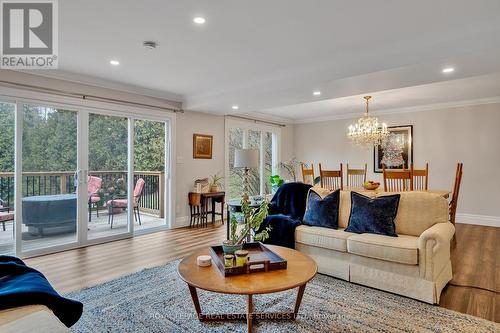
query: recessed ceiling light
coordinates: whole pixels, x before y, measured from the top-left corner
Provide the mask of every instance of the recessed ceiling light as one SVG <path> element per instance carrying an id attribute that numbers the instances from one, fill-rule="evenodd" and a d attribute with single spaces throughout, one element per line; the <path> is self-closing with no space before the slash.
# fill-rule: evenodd
<path id="1" fill-rule="evenodd" d="M 448 68 L 445 68 L 441 71 L 444 73 L 449 73 L 454 72 L 454 68 L 450 67 L 446 67 Z"/>
<path id="2" fill-rule="evenodd" d="M 121 63 L 117 60 L 110 60 L 110 61 L 109 63 L 114 66 L 117 66 Z"/>
<path id="3" fill-rule="evenodd" d="M 318 96 L 322 94 L 321 93 L 320 91 L 314 91 L 313 94 L 314 96 Z"/>
<path id="4" fill-rule="evenodd" d="M 238 110 L 239 108 L 239 106 L 237 105 L 233 105 L 232 108 L 234 110 Z"/>
<path id="5" fill-rule="evenodd" d="M 194 23 L 199 24 L 204 24 L 206 21 L 207 20 L 203 17 L 195 17 L 193 20 Z"/>

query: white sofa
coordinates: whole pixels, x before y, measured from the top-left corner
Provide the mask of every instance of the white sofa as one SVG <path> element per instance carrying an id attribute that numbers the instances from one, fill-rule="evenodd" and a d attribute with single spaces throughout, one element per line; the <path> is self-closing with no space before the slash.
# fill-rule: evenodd
<path id="1" fill-rule="evenodd" d="M 319 272 L 356 283 L 406 296 L 433 304 L 439 302 L 441 291 L 452 278 L 452 270 L 450 258 L 450 242 L 455 231 L 454 227 L 448 220 L 448 201 L 440 195 L 422 192 L 402 192 L 396 219 L 396 231 L 399 237 L 393 237 L 371 234 L 358 234 L 345 232 L 350 215 L 351 203 L 349 191 L 341 191 L 339 217 L 339 229 L 332 229 L 302 225 L 297 228 L 295 234 L 296 249 L 311 256 L 317 263 Z M 389 194 L 380 192 L 379 196 Z"/>

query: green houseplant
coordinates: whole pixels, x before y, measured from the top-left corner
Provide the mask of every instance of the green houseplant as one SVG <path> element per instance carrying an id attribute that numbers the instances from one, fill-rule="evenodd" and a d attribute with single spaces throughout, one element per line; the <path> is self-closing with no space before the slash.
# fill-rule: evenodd
<path id="1" fill-rule="evenodd" d="M 276 194 L 277 189 L 282 185 L 284 184 L 284 179 L 283 179 L 278 175 L 273 175 L 269 177 L 269 181 L 271 185 L 273 195 L 275 192 Z"/>
<path id="2" fill-rule="evenodd" d="M 223 178 L 217 174 L 215 174 L 211 176 L 209 182 L 209 191 L 212 192 L 218 192 L 223 186 L 222 182 Z"/>
<path id="3" fill-rule="evenodd" d="M 238 234 L 237 230 L 238 222 L 234 213 L 231 217 L 230 226 L 230 239 L 223 242 L 223 251 L 227 254 L 232 254 L 237 250 L 242 249 L 244 243 L 251 231 L 259 229 L 263 221 L 268 216 L 268 201 L 264 200 L 258 208 L 251 208 L 247 200 L 242 200 L 242 205 L 241 207 L 244 220 L 243 226 Z M 268 227 L 253 236 L 255 241 L 263 241 L 269 237 L 269 232 L 272 228 Z"/>

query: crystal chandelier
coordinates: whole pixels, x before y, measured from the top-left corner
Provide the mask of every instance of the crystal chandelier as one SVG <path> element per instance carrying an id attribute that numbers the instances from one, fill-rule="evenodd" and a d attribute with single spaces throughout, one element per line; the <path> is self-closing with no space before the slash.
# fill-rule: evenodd
<path id="1" fill-rule="evenodd" d="M 373 146 L 378 146 L 390 135 L 387 129 L 387 125 L 383 122 L 380 127 L 379 124 L 378 119 L 369 115 L 369 100 L 372 96 L 365 96 L 364 98 L 366 101 L 366 111 L 363 117 L 358 119 L 357 123 L 349 126 L 349 130 L 348 137 L 354 143 L 359 146 L 369 148 Z"/>

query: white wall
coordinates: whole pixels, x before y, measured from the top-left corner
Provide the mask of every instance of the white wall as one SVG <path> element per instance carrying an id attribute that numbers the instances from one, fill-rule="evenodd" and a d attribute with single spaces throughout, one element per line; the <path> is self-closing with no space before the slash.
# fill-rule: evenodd
<path id="1" fill-rule="evenodd" d="M 196 112 L 190 112 L 188 111 L 183 114 L 177 114 L 176 123 L 177 123 L 176 146 L 177 151 L 176 172 L 175 176 L 176 180 L 176 219 L 174 227 L 184 226 L 189 224 L 188 218 L 189 214 L 188 199 L 188 192 L 192 191 L 195 179 L 206 178 L 212 175 L 217 174 L 224 176 L 224 117 Z M 193 159 L 193 133 L 213 135 L 213 159 Z"/>
<path id="2" fill-rule="evenodd" d="M 461 214 L 458 219 L 471 223 L 482 223 L 500 226 L 500 177 L 498 173 L 500 165 L 500 104 L 487 104 L 457 108 L 378 116 L 379 120 L 385 122 L 390 126 L 401 125 L 413 125 L 414 162 L 417 169 L 429 161 L 429 182 L 431 189 L 452 189 L 457 161 L 464 163 L 463 177 L 458 209 Z M 357 119 L 342 119 L 312 123 L 298 124 L 294 125 L 294 153 L 300 161 L 315 163 L 315 169 L 320 161 L 325 168 L 338 168 L 339 163 L 348 163 L 354 167 L 368 163 L 368 179 L 382 181 L 382 175 L 373 173 L 373 150 L 367 151 L 352 145 L 346 137 L 347 126 Z"/>

